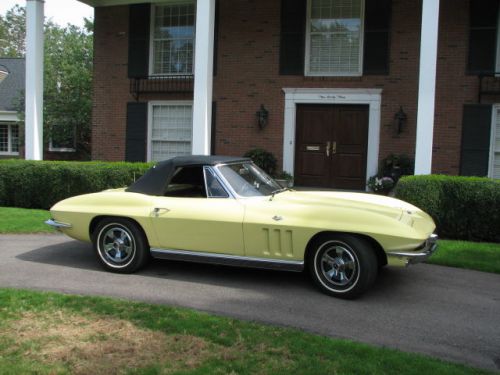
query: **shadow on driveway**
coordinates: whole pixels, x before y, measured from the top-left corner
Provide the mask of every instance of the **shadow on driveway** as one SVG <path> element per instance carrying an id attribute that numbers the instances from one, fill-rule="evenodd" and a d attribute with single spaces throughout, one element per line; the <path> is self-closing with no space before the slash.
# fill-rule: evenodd
<path id="1" fill-rule="evenodd" d="M 283 288 L 289 290 L 307 290 L 311 293 L 319 293 L 305 271 L 301 273 L 272 270 L 265 270 L 177 261 L 151 259 L 151 262 L 133 275 L 209 285 L 244 288 L 262 292 L 269 288 Z M 108 273 L 109 271 L 103 269 L 94 252 L 91 244 L 77 241 L 71 241 L 40 248 L 17 255 L 16 258 L 23 261 Z M 385 296 L 387 300 L 394 300 L 398 290 L 404 290 L 406 284 L 411 282 L 400 269 L 389 269 L 385 268 L 381 270 L 374 286 L 362 296 L 365 301 L 374 298 L 378 300 Z"/>

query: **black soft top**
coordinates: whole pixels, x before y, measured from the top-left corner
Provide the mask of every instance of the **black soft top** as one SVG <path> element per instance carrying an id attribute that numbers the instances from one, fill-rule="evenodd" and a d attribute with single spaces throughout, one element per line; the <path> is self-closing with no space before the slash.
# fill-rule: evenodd
<path id="1" fill-rule="evenodd" d="M 151 168 L 140 178 L 125 190 L 128 192 L 132 192 L 150 195 L 162 196 L 177 167 L 194 166 L 199 166 L 223 164 L 241 162 L 249 162 L 250 158 L 223 156 L 213 156 L 193 155 L 191 156 L 180 156 L 159 162 Z"/>

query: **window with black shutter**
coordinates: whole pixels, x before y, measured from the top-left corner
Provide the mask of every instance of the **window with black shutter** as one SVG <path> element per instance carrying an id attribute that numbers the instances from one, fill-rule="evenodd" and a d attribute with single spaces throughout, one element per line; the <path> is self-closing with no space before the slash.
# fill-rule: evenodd
<path id="1" fill-rule="evenodd" d="M 469 47 L 467 71 L 470 74 L 491 73 L 497 71 L 497 52 L 498 48 L 497 33 L 497 28 L 499 13 L 499 0 L 474 0 L 470 2 L 470 18 L 469 41 Z"/>
<path id="2" fill-rule="evenodd" d="M 333 1 L 326 7 L 317 0 L 281 0 L 280 75 L 313 75 L 326 76 L 372 74 L 389 74 L 389 59 L 392 0 L 353 0 L 349 9 L 353 15 L 345 15 L 343 10 L 345 4 L 340 1 Z M 360 33 L 362 21 L 364 24 L 364 33 Z M 360 12 L 364 5 L 365 13 Z M 364 61 L 359 61 L 362 54 Z M 311 19 L 306 19 L 310 13 Z"/>
<path id="3" fill-rule="evenodd" d="M 487 176 L 488 172 L 490 152 L 490 144 L 492 113 L 492 105 L 473 104 L 475 105 L 464 105 L 462 132 L 461 158 L 460 167 L 460 174 L 466 176 Z"/>
<path id="4" fill-rule="evenodd" d="M 125 160 L 129 162 L 142 162 L 146 161 L 147 143 L 147 130 L 148 104 L 140 102 L 129 102 L 127 105 L 126 134 L 126 139 Z"/>

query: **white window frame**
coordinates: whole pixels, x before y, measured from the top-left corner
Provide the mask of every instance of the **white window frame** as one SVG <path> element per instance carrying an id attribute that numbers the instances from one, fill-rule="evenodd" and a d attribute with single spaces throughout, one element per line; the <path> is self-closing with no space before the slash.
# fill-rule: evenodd
<path id="1" fill-rule="evenodd" d="M 161 2 L 151 3 L 150 16 L 150 24 L 149 47 L 149 76 L 156 77 L 167 75 L 170 76 L 177 76 L 194 75 L 195 66 L 194 65 L 195 61 L 196 45 L 195 43 L 196 39 L 196 24 L 197 4 L 197 0 L 172 0 Z M 194 4 L 195 8 L 194 30 L 193 43 L 193 54 L 192 73 L 170 73 L 168 74 L 154 73 L 154 38 L 155 16 L 156 6 L 175 5 L 181 5 L 184 4 Z"/>
<path id="2" fill-rule="evenodd" d="M 488 177 L 493 178 L 495 157 L 496 137 L 497 136 L 496 131 L 496 126 L 498 118 L 497 113 L 500 108 L 500 103 L 492 105 L 492 119 L 490 133 L 489 163 L 488 166 Z"/>
<path id="3" fill-rule="evenodd" d="M 147 133 L 147 162 L 150 162 L 152 159 L 152 142 L 153 120 L 153 106 L 161 105 L 162 106 L 172 106 L 189 105 L 193 108 L 193 101 L 186 100 L 182 101 L 176 101 L 165 100 L 161 101 L 148 101 L 148 120 L 147 124 L 148 128 Z M 193 144 L 193 140 L 195 135 L 192 130 L 191 143 L 191 148 Z M 193 128 L 193 123 L 191 125 Z"/>
<path id="4" fill-rule="evenodd" d="M 358 77 L 363 75 L 364 48 L 365 8 L 365 0 L 361 0 L 361 7 L 360 32 L 359 71 L 352 73 L 340 72 L 336 72 L 318 73 L 310 71 L 310 56 L 311 34 L 311 22 L 312 4 L 312 0 L 307 0 L 307 8 L 306 31 L 305 55 L 304 74 L 306 76 L 324 76 L 347 77 Z"/>
<path id="5" fill-rule="evenodd" d="M 76 127 L 74 127 L 73 136 L 73 147 L 54 147 L 52 137 L 50 137 L 49 142 L 49 152 L 76 152 Z"/>
<path id="6" fill-rule="evenodd" d="M 1 122 L 0 121 L 0 125 L 7 125 L 8 133 L 8 148 L 7 146 L 8 151 L 0 151 L 0 155 L 5 156 L 17 156 L 19 155 L 19 151 L 15 152 L 12 151 L 12 126 L 18 126 L 18 132 L 19 130 L 19 126 L 17 123 Z"/>

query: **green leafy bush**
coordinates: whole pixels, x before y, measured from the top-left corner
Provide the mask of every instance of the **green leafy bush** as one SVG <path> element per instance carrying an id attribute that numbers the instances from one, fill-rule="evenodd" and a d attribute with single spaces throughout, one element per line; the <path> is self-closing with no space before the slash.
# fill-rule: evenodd
<path id="1" fill-rule="evenodd" d="M 425 211 L 432 216 L 436 223 L 439 235 L 446 238 L 479 241 L 487 241 L 500 242 L 500 181 L 486 178 L 436 175 L 428 176 L 407 176 L 400 179 L 395 190 L 396 197 L 411 203 Z"/>
<path id="2" fill-rule="evenodd" d="M 244 155 L 244 157 L 251 158 L 254 163 L 262 169 L 268 174 L 272 176 L 275 174 L 277 166 L 277 159 L 272 153 L 259 148 L 258 148 L 247 151 Z"/>
<path id="3" fill-rule="evenodd" d="M 106 162 L 66 162 L 44 161 L 4 160 L 0 162 L 0 206 L 8 206 L 24 208 L 36 208 L 49 209 L 52 205 L 61 200 L 76 195 L 100 191 L 110 188 L 116 188 L 130 185 L 133 181 L 143 175 L 151 165 L 144 163 Z"/>

